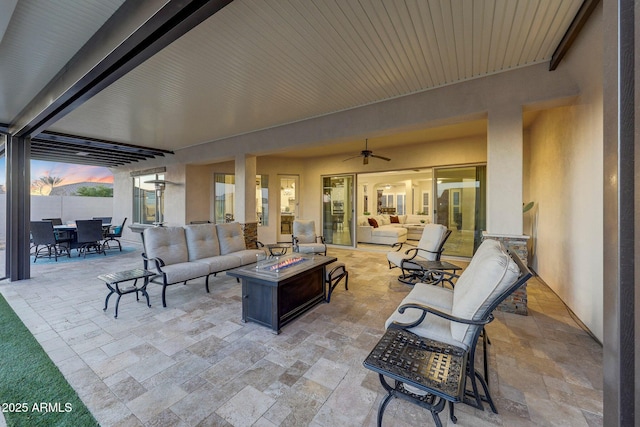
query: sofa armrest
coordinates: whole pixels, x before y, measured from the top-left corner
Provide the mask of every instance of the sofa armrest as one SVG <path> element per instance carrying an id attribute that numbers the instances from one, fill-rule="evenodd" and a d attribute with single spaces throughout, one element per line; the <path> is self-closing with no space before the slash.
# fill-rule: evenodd
<path id="1" fill-rule="evenodd" d="M 144 269 L 148 270 L 149 267 L 149 263 L 153 263 L 153 264 L 160 273 L 164 273 L 162 271 L 162 267 L 166 265 L 165 264 L 164 261 L 160 258 L 151 258 L 147 257 L 146 253 L 142 253 Z"/>
<path id="2" fill-rule="evenodd" d="M 373 227 L 371 226 L 358 226 L 357 235 L 358 240 L 361 241 L 366 242 L 371 240 L 372 238 L 372 233 Z"/>

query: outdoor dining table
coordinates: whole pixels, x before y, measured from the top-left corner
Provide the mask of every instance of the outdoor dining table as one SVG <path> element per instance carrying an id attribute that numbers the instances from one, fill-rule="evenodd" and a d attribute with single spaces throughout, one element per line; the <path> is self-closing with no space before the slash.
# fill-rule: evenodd
<path id="1" fill-rule="evenodd" d="M 54 230 L 58 233 L 67 233 L 71 239 L 70 248 L 74 249 L 78 247 L 79 245 L 77 241 L 77 227 L 76 223 L 67 223 L 69 224 L 57 225 L 54 226 Z M 111 228 L 111 224 L 110 223 L 102 223 L 103 233 Z"/>

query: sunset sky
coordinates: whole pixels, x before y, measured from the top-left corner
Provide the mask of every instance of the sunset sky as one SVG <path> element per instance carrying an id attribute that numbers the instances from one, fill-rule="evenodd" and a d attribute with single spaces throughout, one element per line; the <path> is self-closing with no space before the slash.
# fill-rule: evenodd
<path id="1" fill-rule="evenodd" d="M 108 168 L 102 167 L 80 165 L 61 163 L 56 163 L 33 160 L 31 163 L 31 182 L 45 176 L 50 176 L 59 177 L 63 179 L 60 185 L 70 184 L 80 182 L 94 182 L 113 183 L 113 176 L 111 172 Z M 5 185 L 6 178 L 5 159 L 4 157 L 0 159 L 0 185 Z"/>

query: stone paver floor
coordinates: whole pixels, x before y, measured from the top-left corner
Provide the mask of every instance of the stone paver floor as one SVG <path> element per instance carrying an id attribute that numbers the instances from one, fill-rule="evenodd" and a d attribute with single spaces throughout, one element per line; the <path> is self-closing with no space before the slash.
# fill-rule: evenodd
<path id="1" fill-rule="evenodd" d="M 254 323 L 241 323 L 241 288 L 235 279 L 222 274 L 210 279 L 211 294 L 205 292 L 203 279 L 167 289 L 168 308 L 161 307 L 161 286 L 150 285 L 151 308 L 131 294 L 122 297 L 118 319 L 113 318 L 114 297 L 107 312 L 103 312 L 106 285 L 95 278 L 102 273 L 141 267 L 140 253 L 106 259 L 96 256 L 77 262 L 54 265 L 33 265 L 31 280 L 0 284 L 0 291 L 57 365 L 102 426 L 375 426 L 378 406 L 384 394 L 376 375 L 361 364 L 383 333 L 385 320 L 411 288 L 396 281 L 398 270 L 389 270 L 384 252 L 331 248 L 328 252 L 346 264 L 349 271 L 349 291 L 340 284 L 332 296 L 330 304 L 322 304 L 284 328 L 279 336 Z M 456 404 L 457 426 L 602 426 L 602 347 L 577 325 L 559 299 L 535 277 L 528 284 L 529 317 L 497 312 L 495 321 L 487 327 L 492 344 L 490 348 L 490 383 L 499 414 Z M 384 426 L 434 425 L 430 413 L 414 405 L 394 398 L 385 413 Z M 443 425 L 454 425 L 443 415 Z"/>

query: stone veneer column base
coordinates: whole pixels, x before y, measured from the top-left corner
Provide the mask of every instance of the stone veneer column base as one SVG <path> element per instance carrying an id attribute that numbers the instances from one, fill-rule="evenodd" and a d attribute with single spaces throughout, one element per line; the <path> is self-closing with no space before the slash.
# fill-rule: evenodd
<path id="1" fill-rule="evenodd" d="M 509 249 L 517 255 L 518 255 L 525 265 L 527 264 L 528 252 L 527 242 L 530 236 L 522 235 L 502 235 L 483 232 L 483 240 L 490 239 L 498 240 L 503 243 L 505 247 Z M 528 315 L 527 302 L 527 287 L 526 283 L 517 289 L 496 308 L 501 311 L 523 315 Z"/>
<path id="2" fill-rule="evenodd" d="M 258 239 L 258 222 L 254 222 L 250 223 L 241 224 L 243 231 L 245 240 L 245 244 L 248 249 L 256 249 L 256 242 Z"/>

